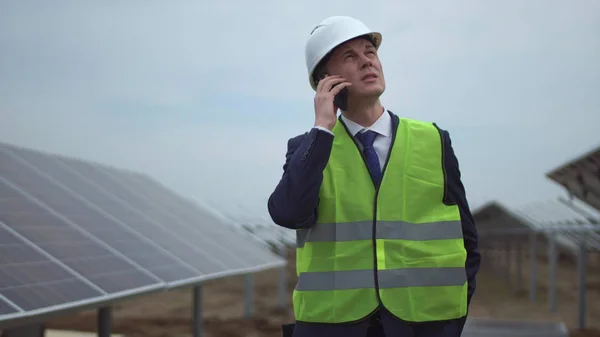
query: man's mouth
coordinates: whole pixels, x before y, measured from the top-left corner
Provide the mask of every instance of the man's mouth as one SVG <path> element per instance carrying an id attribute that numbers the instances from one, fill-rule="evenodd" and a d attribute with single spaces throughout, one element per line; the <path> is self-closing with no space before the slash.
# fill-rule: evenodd
<path id="1" fill-rule="evenodd" d="M 368 73 L 364 75 L 361 79 L 362 80 L 366 80 L 377 79 L 378 77 L 376 73 Z"/>

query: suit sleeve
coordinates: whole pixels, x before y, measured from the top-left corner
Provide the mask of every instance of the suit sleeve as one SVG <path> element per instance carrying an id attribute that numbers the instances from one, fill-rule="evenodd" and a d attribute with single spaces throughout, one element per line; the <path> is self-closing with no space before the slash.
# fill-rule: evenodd
<path id="1" fill-rule="evenodd" d="M 323 178 L 323 171 L 327 164 L 333 143 L 334 134 L 313 127 L 309 133 L 288 140 L 288 149 L 286 155 L 286 161 L 283 167 L 283 175 L 268 200 L 268 211 L 273 221 L 280 226 L 292 229 L 308 228 L 315 223 L 320 189 Z"/>
<path id="2" fill-rule="evenodd" d="M 444 164 L 447 176 L 446 182 L 447 194 L 448 200 L 444 201 L 450 204 L 457 204 L 460 214 L 465 248 L 467 253 L 467 257 L 465 266 L 468 282 L 468 301 L 469 305 L 476 288 L 476 275 L 479 269 L 481 259 L 478 244 L 478 235 L 474 219 L 470 210 L 466 195 L 465 189 L 461 180 L 461 175 L 458 160 L 453 150 L 449 133 L 445 130 L 441 130 L 444 147 Z"/>

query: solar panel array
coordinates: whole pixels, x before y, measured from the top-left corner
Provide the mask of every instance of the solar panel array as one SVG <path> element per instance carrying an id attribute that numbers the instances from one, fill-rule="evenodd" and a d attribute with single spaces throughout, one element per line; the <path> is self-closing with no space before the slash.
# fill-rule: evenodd
<path id="1" fill-rule="evenodd" d="M 600 251 L 600 230 L 587 229 L 583 232 L 579 231 L 578 227 L 600 223 L 600 213 L 579 203 L 573 202 L 569 205 L 559 201 L 549 200 L 542 202 L 536 202 L 520 208 L 510 209 L 496 202 L 490 203 L 475 211 L 473 215 L 477 223 L 479 232 L 484 235 L 491 233 L 499 234 L 510 233 L 512 229 L 525 229 L 525 231 L 512 233 L 517 235 L 512 236 L 511 241 L 528 240 L 528 233 L 533 230 L 540 231 L 547 237 L 554 235 L 558 244 L 572 252 L 577 253 L 584 237 L 589 250 Z"/>
<path id="2" fill-rule="evenodd" d="M 562 229 L 554 232 L 558 244 L 570 250 L 575 253 L 579 250 L 584 234 L 588 249 L 593 250 L 600 250 L 600 234 L 596 231 L 591 231 L 584 233 L 577 231 L 577 227 L 584 225 L 588 225 L 600 222 L 600 213 L 592 209 L 586 209 L 585 216 L 575 210 L 583 207 L 574 203 L 570 206 L 558 201 L 550 200 L 550 201 L 534 203 L 515 210 L 514 213 L 527 225 L 532 228 L 541 229 L 552 227 L 561 226 Z M 552 232 L 547 232 L 547 236 L 552 235 Z"/>
<path id="3" fill-rule="evenodd" d="M 252 272 L 284 265 L 285 261 L 264 247 L 208 215 L 192 203 L 145 175 L 70 158 L 48 154 L 0 143 L 0 321 L 117 299 L 126 296 L 185 285 L 223 276 Z"/>
<path id="4" fill-rule="evenodd" d="M 211 215 L 230 225 L 235 229 L 269 246 L 273 245 L 279 248 L 296 244 L 296 231 L 279 226 L 274 223 L 267 217 L 248 207 L 238 204 L 234 212 L 223 212 L 217 203 L 205 201 L 201 203 L 194 201 L 205 211 L 207 215 Z"/>
<path id="5" fill-rule="evenodd" d="M 257 225 L 246 225 L 252 230 L 249 233 L 247 229 L 241 229 L 244 231 L 257 238 L 263 242 L 268 244 L 272 244 L 278 247 L 285 246 L 295 246 L 296 242 L 296 238 L 295 231 L 293 230 L 280 227 L 278 225 L 266 222 L 268 223 Z"/>
<path id="6" fill-rule="evenodd" d="M 574 196 L 600 211 L 600 146 L 594 150 L 558 168 L 547 174 L 550 179 L 556 182 L 564 187 Z"/>

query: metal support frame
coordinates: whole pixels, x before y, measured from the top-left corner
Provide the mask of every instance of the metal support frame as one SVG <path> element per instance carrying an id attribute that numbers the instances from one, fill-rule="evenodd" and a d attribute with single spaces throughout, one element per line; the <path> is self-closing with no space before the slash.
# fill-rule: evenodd
<path id="1" fill-rule="evenodd" d="M 557 258 L 556 237 L 557 237 L 556 233 L 552 233 L 549 235 L 548 254 L 548 261 L 550 269 L 549 272 L 549 279 L 548 296 L 549 308 L 551 312 L 556 312 L 556 288 L 557 266 Z"/>
<path id="2" fill-rule="evenodd" d="M 278 308 L 282 309 L 285 308 L 286 302 L 285 297 L 286 299 L 287 276 L 287 271 L 285 265 L 280 268 L 279 273 L 278 296 Z M 287 259 L 287 251 L 286 246 L 282 244 L 280 250 L 280 254 L 282 258 Z"/>
<path id="3" fill-rule="evenodd" d="M 245 274 L 245 299 L 244 314 L 245 318 L 251 318 L 254 314 L 254 274 Z"/>
<path id="4" fill-rule="evenodd" d="M 192 310 L 193 332 L 193 337 L 202 337 L 204 334 L 203 327 L 204 329 L 203 322 L 203 317 L 202 310 L 203 298 L 202 285 L 198 285 L 193 288 Z"/>
<path id="5" fill-rule="evenodd" d="M 530 268 L 530 272 L 529 276 L 530 282 L 529 288 L 530 294 L 530 301 L 535 303 L 537 292 L 536 266 L 537 258 L 537 234 L 534 230 L 530 235 L 530 249 L 529 256 Z"/>
<path id="6" fill-rule="evenodd" d="M 509 284 L 511 283 L 511 244 L 510 239 L 509 241 L 508 238 L 505 241 L 505 248 L 504 246 L 505 252 L 504 251 L 505 256 L 505 269 L 506 279 Z"/>
<path id="7" fill-rule="evenodd" d="M 578 313 L 579 317 L 578 321 L 580 329 L 584 329 L 586 324 L 586 285 L 587 263 L 587 236 L 584 232 L 581 235 L 581 243 L 579 252 L 578 257 L 578 275 L 579 273 L 578 282 L 578 304 L 579 308 Z"/>
<path id="8" fill-rule="evenodd" d="M 110 337 L 112 328 L 112 307 L 102 307 L 97 309 L 97 325 L 98 337 Z"/>
<path id="9" fill-rule="evenodd" d="M 522 243 L 518 240 L 516 247 L 517 248 L 516 255 L 516 282 L 515 282 L 517 294 L 518 293 L 523 289 L 523 285 L 522 264 L 522 255 L 523 247 Z"/>

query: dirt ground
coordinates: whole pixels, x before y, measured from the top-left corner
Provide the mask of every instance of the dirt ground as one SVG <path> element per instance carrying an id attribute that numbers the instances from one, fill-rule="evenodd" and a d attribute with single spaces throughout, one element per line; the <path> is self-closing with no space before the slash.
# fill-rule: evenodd
<path id="1" fill-rule="evenodd" d="M 255 274 L 255 317 L 251 319 L 244 319 L 244 277 L 237 277 L 218 280 L 207 283 L 204 287 L 204 324 L 207 337 L 281 337 L 281 325 L 293 321 L 290 305 L 291 292 L 296 283 L 293 256 L 287 269 L 288 280 L 287 289 L 288 293 L 286 310 L 277 309 L 277 290 L 278 270 L 267 271 Z M 500 266 L 497 261 L 486 259 L 478 278 L 478 287 L 470 308 L 470 315 L 474 317 L 488 317 L 506 319 L 550 321 L 563 321 L 571 330 L 577 326 L 577 292 L 576 265 L 562 260 L 559 270 L 558 291 L 557 297 L 558 309 L 556 313 L 552 313 L 548 310 L 547 293 L 547 267 L 542 259 L 538 265 L 540 271 L 537 301 L 530 304 L 527 291 L 519 291 L 508 285 L 505 277 L 491 266 Z M 191 289 L 186 289 L 159 294 L 119 304 L 114 309 L 113 331 L 132 337 L 176 337 L 191 336 Z M 585 337 L 600 337 L 600 271 L 589 271 L 588 312 L 587 320 L 589 328 L 598 330 L 577 333 L 573 332 L 570 336 Z M 96 311 L 87 311 L 74 316 L 57 318 L 48 324 L 48 328 L 69 329 L 85 331 L 96 331 Z M 523 262 L 523 287 L 528 287 L 527 262 Z"/>

